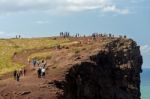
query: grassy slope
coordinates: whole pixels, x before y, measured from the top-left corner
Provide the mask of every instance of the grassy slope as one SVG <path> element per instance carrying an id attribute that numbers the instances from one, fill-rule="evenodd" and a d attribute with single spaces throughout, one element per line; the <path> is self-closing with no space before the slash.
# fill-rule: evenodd
<path id="1" fill-rule="evenodd" d="M 32 58 L 40 60 L 41 59 L 50 59 L 52 55 L 51 54 L 53 53 L 49 52 L 38 52 L 40 53 L 35 53 L 30 55 L 29 58 L 29 60 L 34 59 Z"/>
<path id="2" fill-rule="evenodd" d="M 12 58 L 15 52 L 19 52 L 26 49 L 31 49 L 40 48 L 49 47 L 59 44 L 67 42 L 69 42 L 69 40 L 67 39 L 61 39 L 55 40 L 48 38 L 33 38 L 31 39 L 6 39 L 0 40 L 0 75 L 13 71 L 13 70 L 23 66 L 24 65 L 14 63 L 12 62 Z"/>

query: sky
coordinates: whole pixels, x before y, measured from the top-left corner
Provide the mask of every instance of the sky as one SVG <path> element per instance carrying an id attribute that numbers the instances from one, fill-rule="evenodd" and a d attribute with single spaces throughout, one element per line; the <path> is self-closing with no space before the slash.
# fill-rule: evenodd
<path id="1" fill-rule="evenodd" d="M 144 61 L 143 68 L 150 68 L 150 38 L 149 40 L 150 34 L 150 0 L 0 0 L 0 38 L 16 37 L 14 36 L 20 34 L 24 37 L 52 36 L 57 35 L 62 31 L 66 31 L 72 34 L 77 33 L 85 34 L 87 35 L 93 33 L 93 32 L 110 33 L 117 35 L 126 35 L 130 38 L 134 39 L 141 47 L 141 52 L 143 56 Z"/>

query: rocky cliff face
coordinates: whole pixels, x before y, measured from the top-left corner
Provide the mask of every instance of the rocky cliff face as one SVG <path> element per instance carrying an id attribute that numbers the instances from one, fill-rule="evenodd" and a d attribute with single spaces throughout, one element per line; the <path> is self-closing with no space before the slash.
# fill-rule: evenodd
<path id="1" fill-rule="evenodd" d="M 64 80 L 59 82 L 56 82 L 56 86 L 61 89 L 63 93 L 58 97 L 61 99 L 140 99 L 140 73 L 142 72 L 141 68 L 142 62 L 142 57 L 140 53 L 140 49 L 134 41 L 130 39 L 121 39 L 117 38 L 119 39 L 112 40 L 112 42 L 106 44 L 103 48 L 99 49 L 94 50 L 96 51 L 91 51 L 91 54 L 86 58 L 69 68 Z"/>

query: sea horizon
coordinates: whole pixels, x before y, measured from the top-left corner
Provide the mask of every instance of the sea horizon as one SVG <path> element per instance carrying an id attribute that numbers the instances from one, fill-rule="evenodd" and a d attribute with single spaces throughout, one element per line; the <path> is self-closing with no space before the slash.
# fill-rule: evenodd
<path id="1" fill-rule="evenodd" d="M 150 92 L 149 94 L 150 90 L 150 68 L 143 68 L 143 72 L 141 74 L 141 99 L 150 99 Z"/>

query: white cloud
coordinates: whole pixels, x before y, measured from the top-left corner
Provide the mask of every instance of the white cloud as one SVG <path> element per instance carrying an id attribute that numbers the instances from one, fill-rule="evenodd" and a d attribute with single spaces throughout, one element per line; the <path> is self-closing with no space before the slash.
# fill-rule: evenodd
<path id="1" fill-rule="evenodd" d="M 98 9 L 103 12 L 111 12 L 123 14 L 128 14 L 128 9 L 124 9 L 118 8 L 115 2 L 117 1 L 113 0 L 0 0 L 0 13 L 11 13 L 33 11 L 52 11 L 50 10 L 57 11 L 65 11 L 76 12 L 90 10 L 96 10 Z"/>
<path id="2" fill-rule="evenodd" d="M 129 10 L 127 9 L 119 9 L 115 6 L 114 5 L 110 6 L 104 7 L 102 11 L 107 12 L 114 12 L 122 14 L 128 14 L 129 12 Z"/>
<path id="3" fill-rule="evenodd" d="M 150 56 L 150 45 L 146 44 L 146 45 L 141 46 L 141 48 L 140 48 L 142 53 L 145 54 L 149 54 Z"/>

